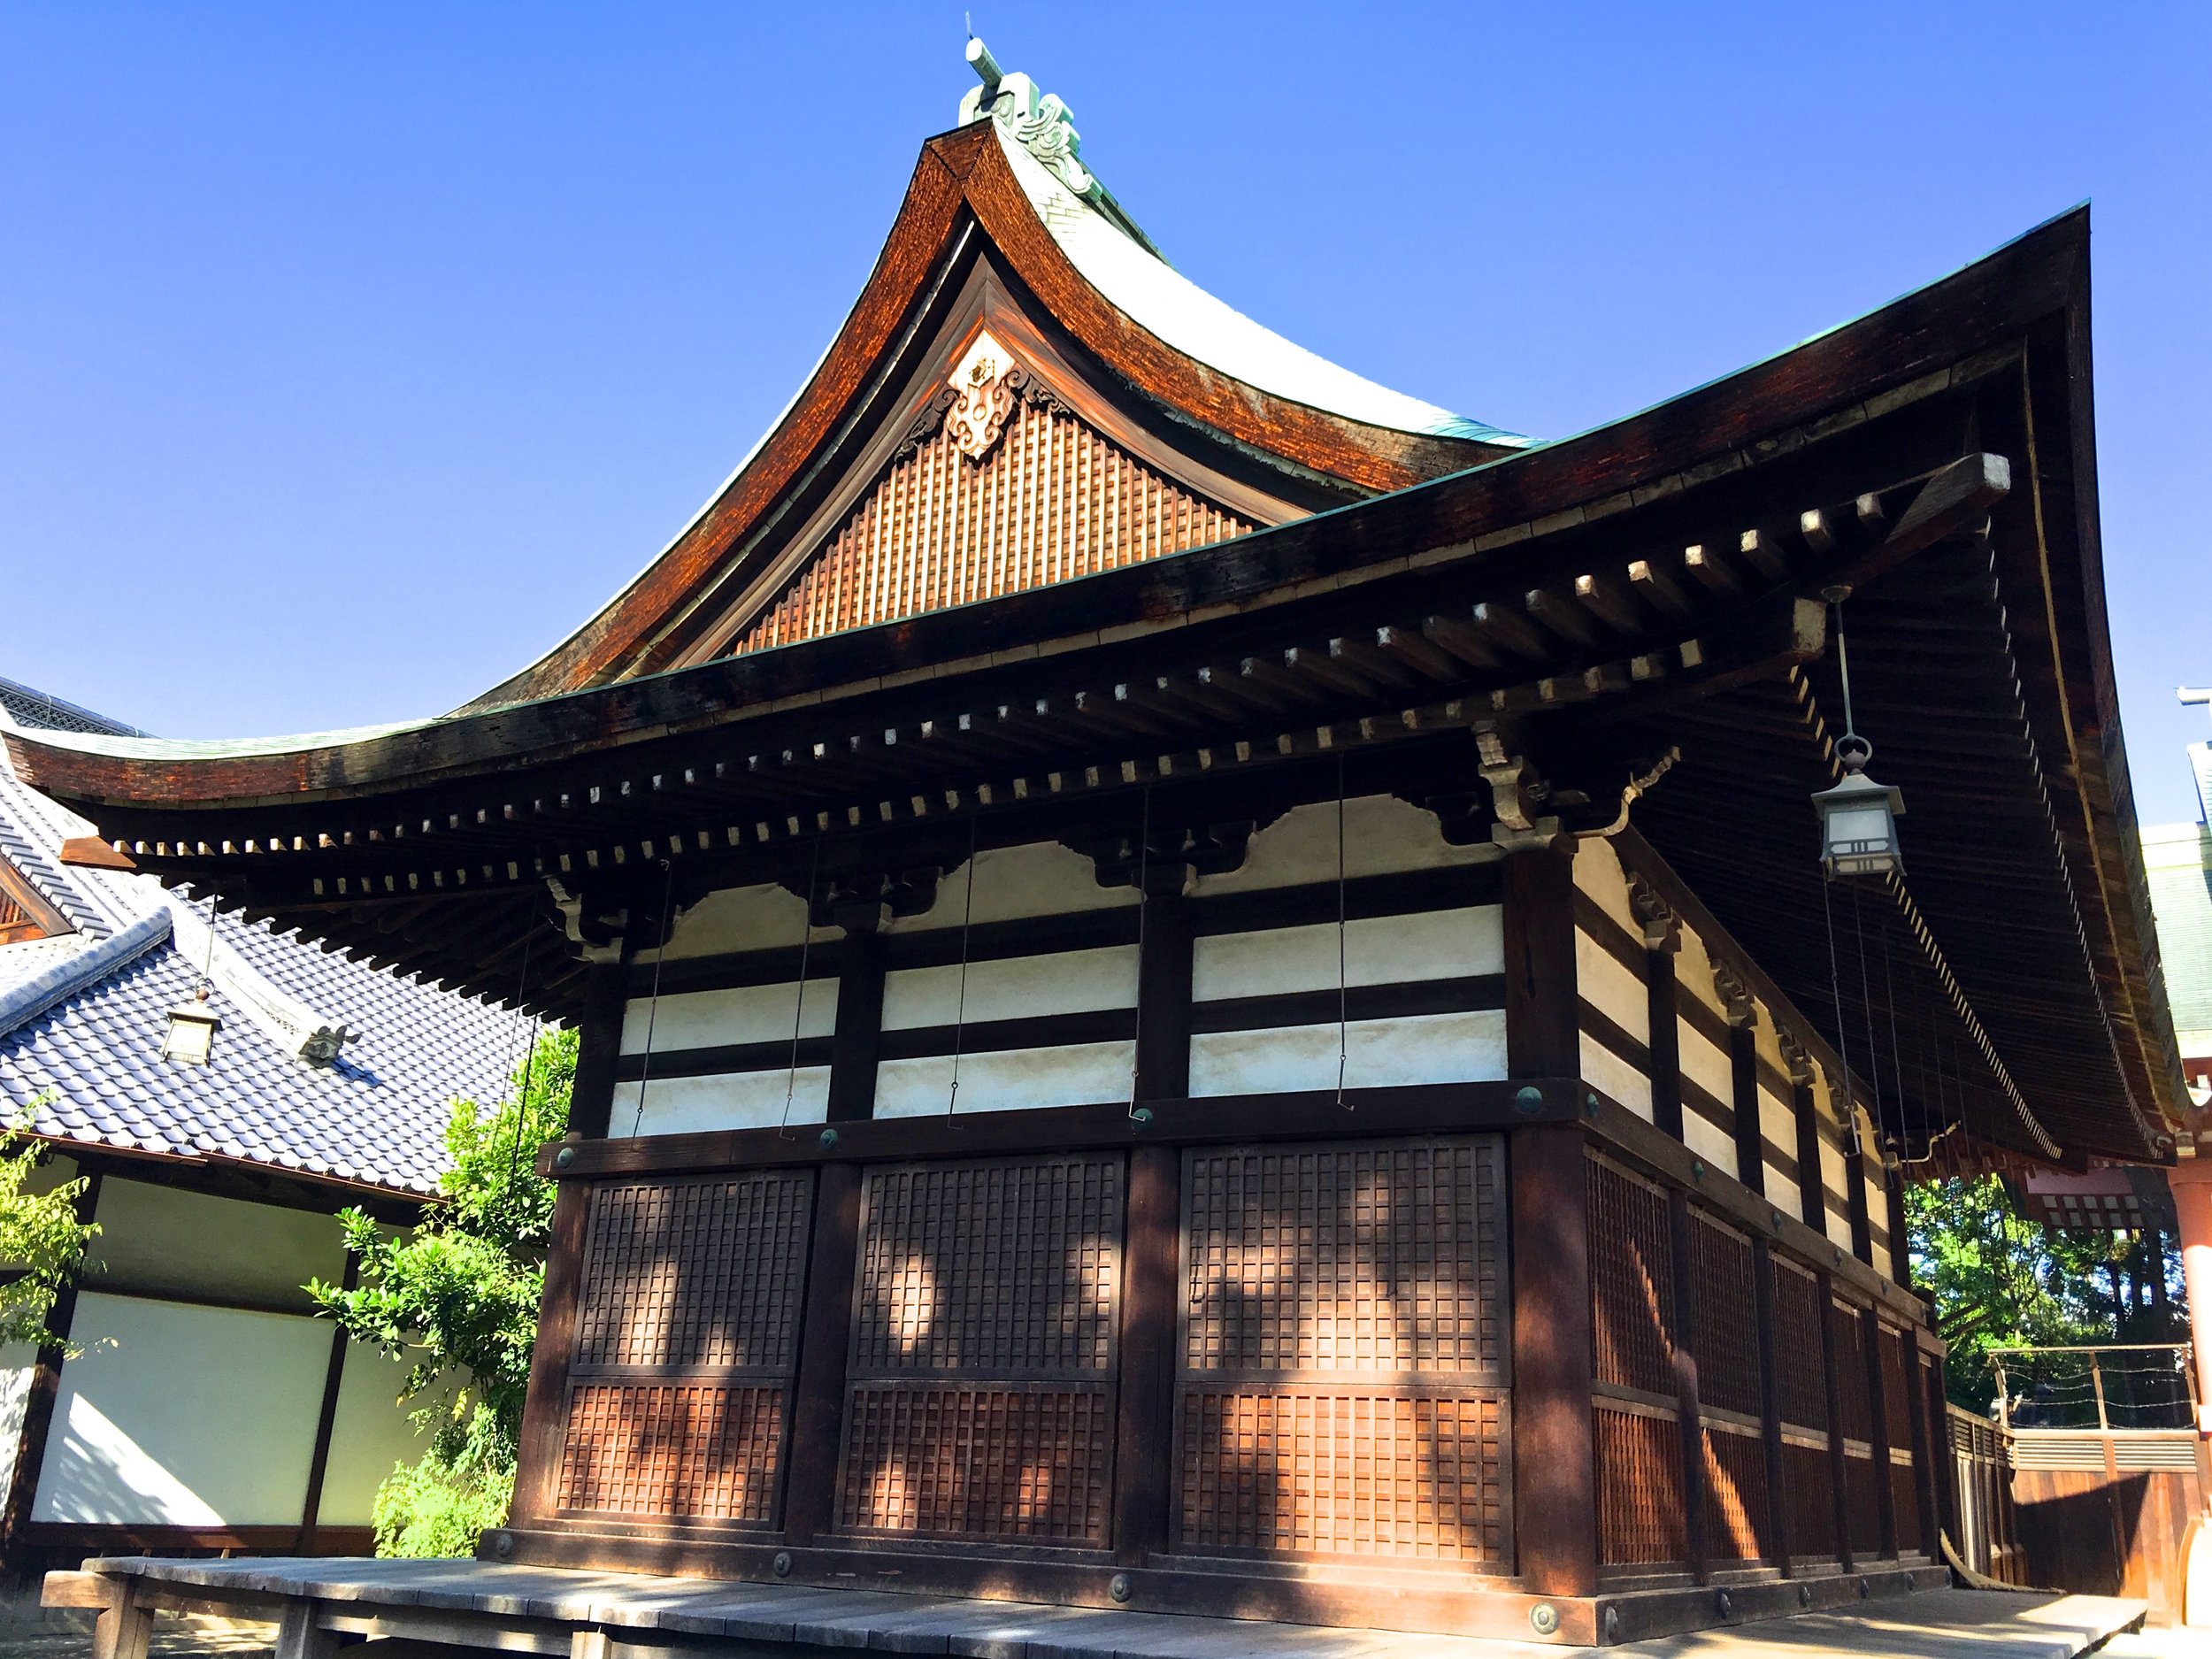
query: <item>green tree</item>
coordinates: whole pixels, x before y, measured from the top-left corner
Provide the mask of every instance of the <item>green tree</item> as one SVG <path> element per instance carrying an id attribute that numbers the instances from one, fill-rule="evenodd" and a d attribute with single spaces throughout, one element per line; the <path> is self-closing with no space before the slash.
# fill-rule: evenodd
<path id="1" fill-rule="evenodd" d="M 1988 1356 L 1994 1348 L 2177 1340 L 2177 1278 L 2170 1255 L 2162 1256 L 2148 1240 L 2111 1233 L 2055 1233 L 2018 1213 L 1999 1177 L 1942 1179 L 1907 1187 L 1907 1216 L 1915 1284 L 1933 1297 L 1939 1332 L 1950 1347 L 1946 1379 L 1950 1398 L 1977 1413 L 1987 1411 L 1996 1391 Z M 2143 1306 L 2152 1277 L 2159 1280 L 2158 1307 Z"/>
<path id="2" fill-rule="evenodd" d="M 410 1362 L 399 1398 L 414 1404 L 413 1421 L 431 1436 L 428 1450 L 414 1466 L 398 1465 L 379 1489 L 373 1513 L 378 1552 L 388 1555 L 442 1556 L 471 1554 L 480 1529 L 503 1524 L 511 1501 L 554 1199 L 554 1185 L 534 1173 L 534 1154 L 565 1131 L 578 1048 L 573 1031 L 553 1031 L 538 1037 L 505 1102 L 488 1111 L 465 1099 L 454 1102 L 444 1139 L 451 1166 L 440 1179 L 441 1199 L 404 1237 L 396 1237 L 358 1209 L 340 1215 L 346 1246 L 359 1259 L 359 1286 L 351 1290 L 318 1281 L 306 1286 L 323 1311 L 338 1321 L 350 1339 Z"/>
<path id="3" fill-rule="evenodd" d="M 41 1193 L 31 1188 L 33 1174 L 49 1148 L 29 1137 L 40 1107 L 50 1096 L 43 1096 L 27 1108 L 13 1128 L 0 1134 L 0 1342 L 61 1348 L 73 1356 L 79 1350 L 53 1334 L 46 1322 L 57 1299 L 77 1271 L 89 1240 L 101 1231 L 96 1224 L 78 1222 L 76 1206 L 88 1182 L 81 1176 Z"/>

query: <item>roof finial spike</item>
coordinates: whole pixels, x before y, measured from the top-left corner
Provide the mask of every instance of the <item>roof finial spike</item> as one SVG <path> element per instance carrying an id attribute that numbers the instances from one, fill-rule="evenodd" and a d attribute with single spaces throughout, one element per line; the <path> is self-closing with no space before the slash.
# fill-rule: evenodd
<path id="1" fill-rule="evenodd" d="M 971 32 L 965 44 L 964 57 L 983 84 L 986 101 L 995 96 L 999 84 L 1003 78 L 1003 72 L 984 41 Z"/>

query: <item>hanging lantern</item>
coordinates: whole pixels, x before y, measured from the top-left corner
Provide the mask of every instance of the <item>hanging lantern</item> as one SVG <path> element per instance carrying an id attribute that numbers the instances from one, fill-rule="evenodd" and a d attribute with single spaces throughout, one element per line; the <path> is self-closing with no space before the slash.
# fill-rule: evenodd
<path id="1" fill-rule="evenodd" d="M 175 1005 L 169 1011 L 169 1029 L 162 1050 L 162 1058 L 176 1063 L 204 1065 L 210 1062 L 213 1035 L 222 1022 L 207 1005 L 208 990 L 204 982 L 196 988 L 194 1001 Z"/>
<path id="2" fill-rule="evenodd" d="M 1894 819 L 1905 812 L 1900 791 L 1873 780 L 1863 770 L 1872 753 L 1872 744 L 1849 732 L 1837 742 L 1837 756 L 1847 774 L 1839 783 L 1812 796 L 1821 816 L 1823 833 L 1823 864 L 1831 877 L 1901 872 L 1901 860 Z"/>

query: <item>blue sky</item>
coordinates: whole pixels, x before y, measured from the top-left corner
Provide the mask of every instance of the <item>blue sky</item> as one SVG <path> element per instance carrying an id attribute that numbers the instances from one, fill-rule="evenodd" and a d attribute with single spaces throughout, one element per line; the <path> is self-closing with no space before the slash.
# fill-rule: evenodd
<path id="1" fill-rule="evenodd" d="M 924 136 L 948 127 L 963 86 L 963 4 L 999 57 L 1070 102 L 1094 167 L 1187 273 L 1269 326 L 1370 376 L 1507 427 L 1560 436 L 1663 399 L 1922 284 L 2086 196 L 2093 200 L 2101 473 L 2112 626 L 2139 801 L 2147 822 L 2195 816 L 2179 745 L 2212 729 L 2171 698 L 2177 682 L 2212 680 L 2212 541 L 2194 496 L 2212 451 L 2212 8 L 1854 4 L 1681 8 L 911 4 L 893 6 L 457 5 L 144 7 L 0 2 L 0 552 L 9 616 L 0 671 L 168 735 L 213 736 L 319 729 L 432 712 L 462 702 L 549 647 L 641 566 L 703 502 L 793 393 L 863 282 Z"/>

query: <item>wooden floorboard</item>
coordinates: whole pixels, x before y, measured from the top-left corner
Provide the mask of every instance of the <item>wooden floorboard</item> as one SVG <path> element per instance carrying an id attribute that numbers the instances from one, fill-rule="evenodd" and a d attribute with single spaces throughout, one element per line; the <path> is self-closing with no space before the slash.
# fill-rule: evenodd
<path id="1" fill-rule="evenodd" d="M 411 1562 L 332 1558 L 186 1560 L 130 1557 L 88 1561 L 87 1570 L 219 1600 L 225 1592 L 312 1599 L 347 1617 L 437 1614 L 449 1620 L 552 1621 L 606 1629 L 617 1647 L 644 1634 L 979 1659 L 1522 1659 L 1563 1651 L 1558 1646 L 1183 1616 L 904 1595 L 882 1592 L 706 1581 L 459 1562 Z M 1812 1659 L 2071 1659 L 2141 1619 L 2143 1604 L 2110 1599 L 1936 1590 L 1832 1612 L 1775 1619 L 1605 1649 L 1645 1659 L 1746 1659 L 1755 1654 Z"/>

